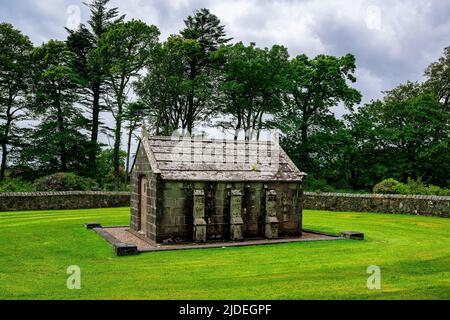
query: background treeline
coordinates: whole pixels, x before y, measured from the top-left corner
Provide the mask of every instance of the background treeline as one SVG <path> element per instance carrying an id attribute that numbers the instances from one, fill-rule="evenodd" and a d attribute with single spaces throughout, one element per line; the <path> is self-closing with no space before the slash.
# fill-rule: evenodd
<path id="1" fill-rule="evenodd" d="M 443 57 L 425 70 L 426 80 L 422 83 L 406 83 L 385 93 L 384 99 L 360 106 L 362 95 L 354 88 L 356 63 L 354 56 L 350 54 L 340 57 L 321 55 L 312 59 L 304 55 L 290 57 L 286 48 L 278 45 L 262 49 L 253 44 L 232 43 L 219 19 L 205 8 L 186 18 L 184 29 L 161 44 L 158 27 L 134 20 L 127 21 L 117 8 L 107 8 L 109 0 L 95 0 L 88 4 L 92 16 L 76 30 L 67 30 L 67 39 L 63 41 L 52 40 L 35 48 L 28 38 L 8 23 L 0 23 L 0 136 L 1 152 L 0 191 L 125 189 L 128 181 L 132 142 L 136 139 L 135 132 L 144 121 L 154 135 L 170 135 L 178 128 L 187 133 L 196 133 L 201 126 L 221 128 L 237 136 L 244 129 L 248 139 L 257 138 L 260 129 L 279 128 L 283 134 L 283 146 L 302 171 L 308 172 L 307 189 L 315 191 L 349 190 L 370 191 L 382 180 L 392 178 L 388 182 L 378 185 L 376 191 L 396 193 L 420 192 L 445 193 L 450 181 L 450 48 L 445 49 Z M 345 107 L 349 114 L 338 119 L 331 109 L 339 105 Z M 108 138 L 110 145 L 101 144 L 100 134 Z M 127 139 L 127 151 L 121 148 L 124 135 Z M 114 119 L 104 124 L 104 118 Z"/>

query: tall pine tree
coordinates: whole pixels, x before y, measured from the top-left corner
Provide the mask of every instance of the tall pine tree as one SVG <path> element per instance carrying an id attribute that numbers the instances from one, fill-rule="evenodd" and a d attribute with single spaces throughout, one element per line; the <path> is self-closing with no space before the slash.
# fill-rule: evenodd
<path id="1" fill-rule="evenodd" d="M 124 114 L 129 92 L 132 87 L 132 82 L 139 77 L 139 73 L 149 60 L 151 53 L 157 45 L 160 32 L 156 26 L 150 26 L 141 21 L 134 20 L 129 22 L 117 24 L 112 27 L 101 37 L 98 47 L 89 58 L 99 64 L 107 76 L 108 86 L 111 91 L 111 100 L 109 106 L 112 113 L 115 119 L 115 125 L 114 162 L 115 190 L 118 191 L 120 182 L 120 155 L 122 139 L 122 127 L 124 119 Z"/>
<path id="2" fill-rule="evenodd" d="M 213 108 L 214 103 L 211 101 L 213 97 L 215 64 L 213 59 L 211 59 L 211 54 L 215 51 L 222 45 L 226 44 L 233 39 L 226 37 L 225 26 L 221 25 L 221 20 L 207 9 L 203 8 L 195 12 L 193 16 L 189 16 L 185 21 L 186 27 L 180 32 L 184 39 L 196 41 L 200 46 L 199 50 L 192 50 L 187 60 L 188 77 L 190 88 L 187 98 L 188 105 L 187 116 L 187 129 L 188 133 L 192 133 L 196 119 L 195 115 L 201 113 L 203 109 L 209 109 Z M 195 92 L 202 92 L 201 99 Z M 210 98 L 206 97 L 209 92 Z"/>
<path id="3" fill-rule="evenodd" d="M 26 96 L 29 89 L 29 60 L 33 47 L 29 39 L 11 25 L 4 23 L 0 23 L 0 48 L 2 48 L 0 55 L 0 132 L 1 157 L 0 181 L 4 178 L 9 154 L 17 148 L 21 144 L 21 140 L 24 129 L 18 125 L 19 121 L 26 119 L 27 115 L 25 111 L 27 108 Z"/>
<path id="4" fill-rule="evenodd" d="M 101 103 L 102 97 L 105 93 L 105 75 L 102 69 L 96 61 L 88 58 L 90 52 L 97 48 L 100 37 L 113 25 L 122 22 L 125 16 L 119 16 L 118 8 L 108 8 L 109 0 L 95 0 L 90 3 L 84 3 L 89 7 L 91 15 L 87 26 L 81 25 L 77 31 L 68 30 L 69 34 L 67 41 L 68 48 L 77 56 L 74 62 L 74 68 L 85 81 L 85 85 L 82 89 L 85 97 L 84 105 L 88 108 L 91 114 L 91 118 L 89 122 L 90 135 L 89 160 L 89 166 L 90 170 L 89 175 L 93 176 L 96 172 L 96 161 L 99 150 L 98 145 L 99 134 L 101 125 L 100 113 L 107 110 L 105 106 Z"/>
<path id="5" fill-rule="evenodd" d="M 33 81 L 33 112 L 39 122 L 31 137 L 31 146 L 25 150 L 24 155 L 30 163 L 34 163 L 41 173 L 64 172 L 75 172 L 81 174 L 85 173 L 87 161 L 85 153 L 88 144 L 87 139 L 80 131 L 86 126 L 86 120 L 83 116 L 82 111 L 76 106 L 79 99 L 78 89 L 85 84 L 80 76 L 72 67 L 75 57 L 73 53 L 69 51 L 65 43 L 60 41 L 51 40 L 34 51 L 32 59 Z"/>

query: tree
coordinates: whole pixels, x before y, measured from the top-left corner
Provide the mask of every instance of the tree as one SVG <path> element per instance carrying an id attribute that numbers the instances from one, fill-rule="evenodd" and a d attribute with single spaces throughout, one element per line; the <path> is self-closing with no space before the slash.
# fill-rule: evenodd
<path id="1" fill-rule="evenodd" d="M 200 114 L 204 109 L 212 108 L 211 101 L 214 78 L 215 64 L 210 55 L 221 46 L 232 40 L 231 38 L 226 38 L 225 28 L 221 23 L 218 17 L 213 14 L 207 9 L 202 9 L 195 12 L 193 16 L 189 16 L 185 21 L 186 28 L 181 31 L 182 38 L 189 40 L 194 40 L 199 44 L 199 48 L 189 51 L 187 69 L 188 67 L 188 78 L 190 82 L 190 88 L 187 97 L 188 108 L 186 114 L 187 129 L 188 133 L 192 133 L 196 119 L 196 114 Z M 196 94 L 199 92 L 203 93 L 201 97 Z"/>
<path id="2" fill-rule="evenodd" d="M 197 56 L 197 62 L 200 64 L 206 63 L 211 53 L 217 50 L 222 45 L 226 44 L 232 40 L 232 38 L 226 38 L 225 26 L 221 25 L 221 21 L 217 16 L 212 14 L 208 9 L 204 8 L 195 12 L 193 16 L 189 16 L 184 22 L 186 27 L 181 31 L 181 35 L 186 39 L 196 40 L 200 45 L 202 50 Z"/>
<path id="3" fill-rule="evenodd" d="M 98 47 L 89 57 L 93 63 L 98 63 L 102 70 L 106 76 L 108 86 L 112 93 L 113 99 L 110 104 L 111 111 L 114 115 L 115 121 L 114 168 L 115 176 L 115 189 L 119 191 L 120 175 L 120 148 L 121 144 L 123 115 L 132 80 L 136 78 L 141 70 L 146 64 L 152 51 L 155 47 L 157 43 L 159 34 L 157 27 L 148 25 L 140 21 L 133 20 L 129 22 L 116 24 L 110 27 L 102 36 L 99 42 Z"/>
<path id="4" fill-rule="evenodd" d="M 115 180 L 114 167 L 113 163 L 114 161 L 114 149 L 104 148 L 100 153 L 98 159 L 98 165 L 96 175 L 95 177 L 101 186 L 105 191 L 114 191 Z M 125 175 L 124 169 L 125 167 L 125 162 L 126 152 L 120 150 L 120 176 L 122 179 Z"/>
<path id="5" fill-rule="evenodd" d="M 129 124 L 125 127 L 128 131 L 127 146 L 126 165 L 125 170 L 125 175 L 123 189 L 125 191 L 129 176 L 130 161 L 131 155 L 132 138 L 135 131 L 137 129 L 143 124 L 147 110 L 146 106 L 140 101 L 127 104 L 124 113 L 124 118 Z"/>
<path id="6" fill-rule="evenodd" d="M 357 156 L 352 164 L 358 171 L 359 176 L 356 184 L 372 188 L 376 183 L 388 178 L 392 178 L 406 183 L 408 178 L 419 179 L 443 186 L 448 186 L 450 173 L 450 156 L 448 152 L 450 132 L 450 117 L 448 113 L 443 111 L 438 97 L 431 93 L 423 93 L 416 95 L 413 87 L 403 85 L 388 93 L 384 101 L 376 101 L 360 108 L 359 112 L 348 116 L 351 132 L 358 144 L 354 152 Z M 414 91 L 408 93 L 408 89 Z M 398 95 L 401 90 L 402 94 Z"/>
<path id="7" fill-rule="evenodd" d="M 341 103 L 345 106 L 350 109 L 361 100 L 361 94 L 355 89 L 350 86 L 349 82 L 353 83 L 357 81 L 354 76 L 355 68 L 355 59 L 353 55 L 349 54 L 340 58 L 331 56 L 320 55 L 311 61 L 306 55 L 300 55 L 291 61 L 288 73 L 287 88 L 285 99 L 286 104 L 284 109 L 278 116 L 279 121 L 278 126 L 287 134 L 287 138 L 292 140 L 299 135 L 301 145 L 300 160 L 304 170 L 309 169 L 310 157 L 309 134 L 312 126 L 319 126 L 332 115 L 331 108 Z"/>
<path id="8" fill-rule="evenodd" d="M 84 83 L 76 71 L 71 68 L 75 57 L 68 49 L 64 42 L 50 40 L 49 42 L 35 49 L 32 56 L 33 86 L 33 112 L 40 121 L 31 137 L 32 143 L 25 153 L 29 160 L 37 164 L 42 171 L 56 172 L 54 171 L 66 172 L 70 170 L 80 173 L 85 173 L 87 158 L 84 151 L 88 148 L 86 137 L 80 131 L 86 126 L 86 120 L 81 111 L 76 105 L 79 98 L 77 91 Z"/>
<path id="9" fill-rule="evenodd" d="M 426 69 L 425 74 L 427 81 L 425 82 L 425 86 L 433 91 L 437 96 L 439 100 L 442 105 L 443 110 L 450 112 L 450 46 L 444 49 L 444 55 L 438 61 L 433 63 Z"/>
<path id="10" fill-rule="evenodd" d="M 15 29 L 10 24 L 0 23 L 0 48 L 2 48 L 0 55 L 0 141 L 2 152 L 0 172 L 0 182 L 4 178 L 9 155 L 13 148 L 17 148 L 21 143 L 21 137 L 24 130 L 17 124 L 28 117 L 25 111 L 28 107 L 27 98 L 30 77 L 29 76 L 29 60 L 33 47 L 28 37 L 24 36 L 21 32 Z"/>
<path id="11" fill-rule="evenodd" d="M 385 177 L 389 176 L 389 165 L 388 163 L 390 156 L 385 144 L 385 140 L 379 135 L 379 129 L 382 124 L 382 119 L 378 117 L 379 113 L 377 110 L 381 110 L 383 101 L 375 101 L 361 107 L 357 110 L 348 115 L 344 116 L 350 136 L 348 143 L 347 154 L 350 160 L 349 165 L 351 172 L 350 184 L 353 188 L 370 190 L 377 183 Z"/>
<path id="12" fill-rule="evenodd" d="M 94 0 L 90 4 L 84 3 L 90 8 L 91 15 L 88 22 L 89 28 L 81 24 L 78 30 L 68 30 L 69 34 L 67 41 L 68 48 L 77 56 L 74 62 L 74 68 L 85 81 L 85 85 L 82 92 L 85 97 L 84 103 L 90 111 L 91 117 L 89 124 L 89 128 L 91 132 L 89 154 L 89 161 L 90 175 L 95 174 L 96 168 L 96 160 L 98 152 L 98 140 L 101 122 L 100 119 L 100 113 L 106 110 L 104 105 L 101 104 L 101 99 L 105 89 L 105 76 L 102 71 L 96 60 L 88 60 L 89 53 L 97 47 L 100 37 L 113 25 L 122 22 L 125 16 L 119 16 L 118 8 L 107 9 L 107 6 L 110 0 Z"/>
<path id="13" fill-rule="evenodd" d="M 142 101 L 148 109 L 147 116 L 152 130 L 158 135 L 170 136 L 174 130 L 181 129 L 186 132 L 197 124 L 208 119 L 214 112 L 216 108 L 205 108 L 203 103 L 211 99 L 211 79 L 203 74 L 197 76 L 192 82 L 189 77 L 189 60 L 192 53 L 200 50 L 200 44 L 195 40 L 188 40 L 178 36 L 171 36 L 164 44 L 157 46 L 153 52 L 146 66 L 147 75 L 136 84 L 136 91 Z M 196 97 L 197 103 L 195 108 L 190 109 L 189 98 L 192 92 Z"/>
<path id="14" fill-rule="evenodd" d="M 232 46 L 225 46 L 216 52 L 215 57 L 224 62 L 222 69 L 224 73 L 219 85 L 224 116 L 232 115 L 232 121 L 222 121 L 221 125 L 227 128 L 233 128 L 236 133 L 236 139 L 240 130 L 244 129 L 247 134 L 251 131 L 258 132 L 266 126 L 265 115 L 273 115 L 282 109 L 282 96 L 286 82 L 286 73 L 289 62 L 289 55 L 287 49 L 281 46 L 274 46 L 270 49 L 259 49 L 253 43 L 249 46 L 239 43 Z"/>

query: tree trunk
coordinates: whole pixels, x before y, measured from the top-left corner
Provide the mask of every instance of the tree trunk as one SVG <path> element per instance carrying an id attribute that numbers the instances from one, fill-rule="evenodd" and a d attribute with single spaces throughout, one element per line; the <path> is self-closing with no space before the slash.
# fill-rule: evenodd
<path id="1" fill-rule="evenodd" d="M 124 182 L 123 191 L 126 191 L 126 187 L 128 182 L 129 174 L 129 169 L 131 153 L 131 148 L 133 129 L 133 125 L 130 120 L 130 127 L 128 135 L 127 154 Z"/>
<path id="2" fill-rule="evenodd" d="M 2 158 L 0 170 L 0 181 L 2 181 L 5 177 L 6 168 L 7 160 L 7 156 L 8 154 L 7 149 L 6 142 L 2 142 L 1 146 L 2 148 Z"/>
<path id="3" fill-rule="evenodd" d="M 307 168 L 309 163 L 309 147 L 308 142 L 309 144 L 308 133 L 308 121 L 305 117 L 301 126 L 301 133 L 302 153 L 302 160 L 304 164 L 305 168 Z"/>
<path id="4" fill-rule="evenodd" d="M 242 124 L 242 118 L 241 114 L 239 114 L 238 119 L 238 123 L 236 127 L 234 139 L 236 141 L 238 140 L 238 136 L 240 132 Z"/>
<path id="5" fill-rule="evenodd" d="M 61 90 L 57 87 L 53 87 L 56 92 L 55 99 L 54 103 L 55 103 L 56 110 L 57 116 L 56 114 L 57 119 L 58 129 L 60 136 L 66 131 L 66 129 L 64 125 L 64 118 L 63 111 L 61 105 Z M 66 144 L 64 140 L 65 139 L 60 139 L 59 144 L 59 155 L 61 162 L 60 172 L 67 172 L 67 157 Z"/>
<path id="6" fill-rule="evenodd" d="M 258 125 L 257 139 L 259 142 L 260 138 L 263 125 L 263 120 L 264 112 L 261 112 L 259 116 Z"/>
<path id="7" fill-rule="evenodd" d="M 119 93 L 117 96 L 117 105 L 118 109 L 116 117 L 116 121 L 115 136 L 113 164 L 115 181 L 115 191 L 119 191 L 120 187 L 120 162 L 121 140 L 121 130 L 122 126 L 123 108 L 123 85 L 121 85 L 121 90 L 120 88 Z"/>
<path id="8" fill-rule="evenodd" d="M 95 174 L 96 170 L 97 150 L 99 130 L 100 103 L 100 83 L 95 83 L 92 88 L 93 92 L 93 98 L 92 121 L 91 144 L 91 149 L 89 155 L 89 167 L 92 173 L 91 176 Z"/>
<path id="9" fill-rule="evenodd" d="M 188 113 L 186 117 L 186 126 L 189 134 L 192 135 L 193 130 L 194 116 L 194 90 L 192 87 L 191 91 L 188 96 Z M 194 82 L 196 75 L 196 67 L 195 63 L 191 63 L 191 66 L 190 79 L 192 83 Z"/>
<path id="10" fill-rule="evenodd" d="M 65 132 L 64 119 L 63 112 L 61 107 L 60 98 L 61 94 L 59 91 L 58 96 L 56 103 L 57 113 L 58 130 L 61 135 Z M 63 172 L 67 172 L 67 154 L 65 142 L 62 138 L 59 143 L 60 149 L 60 156 L 61 164 L 60 171 Z"/>
<path id="11" fill-rule="evenodd" d="M 3 135 L 4 138 L 1 144 L 2 150 L 2 159 L 0 169 L 0 181 L 2 181 L 5 177 L 6 168 L 7 162 L 7 158 L 8 154 L 7 147 L 8 138 L 12 121 L 11 110 L 12 102 L 12 98 L 10 95 L 9 100 L 8 107 L 6 112 L 7 116 L 7 121 L 5 125 L 4 136 Z"/>
<path id="12" fill-rule="evenodd" d="M 122 113 L 121 111 L 117 114 L 116 123 L 115 138 L 114 151 L 114 155 L 113 164 L 114 168 L 115 184 L 115 191 L 119 191 L 120 185 L 119 187 L 120 181 L 120 159 L 121 139 L 121 135 L 122 117 Z"/>

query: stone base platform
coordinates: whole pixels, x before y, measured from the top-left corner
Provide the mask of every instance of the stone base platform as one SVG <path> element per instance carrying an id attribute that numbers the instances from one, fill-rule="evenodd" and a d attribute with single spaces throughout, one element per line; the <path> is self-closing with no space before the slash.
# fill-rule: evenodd
<path id="1" fill-rule="evenodd" d="M 308 230 L 304 232 L 302 237 L 283 238 L 270 240 L 264 239 L 248 240 L 240 242 L 212 242 L 199 244 L 191 243 L 163 244 L 157 244 L 146 238 L 130 230 L 130 227 L 106 227 L 102 228 L 95 228 L 94 230 L 107 241 L 112 244 L 114 248 L 125 246 L 128 248 L 134 245 L 139 253 L 149 252 L 168 251 L 180 250 L 203 249 L 237 247 L 280 244 L 285 243 L 290 243 L 314 241 L 321 241 L 340 240 L 344 239 L 343 237 L 326 234 Z"/>

